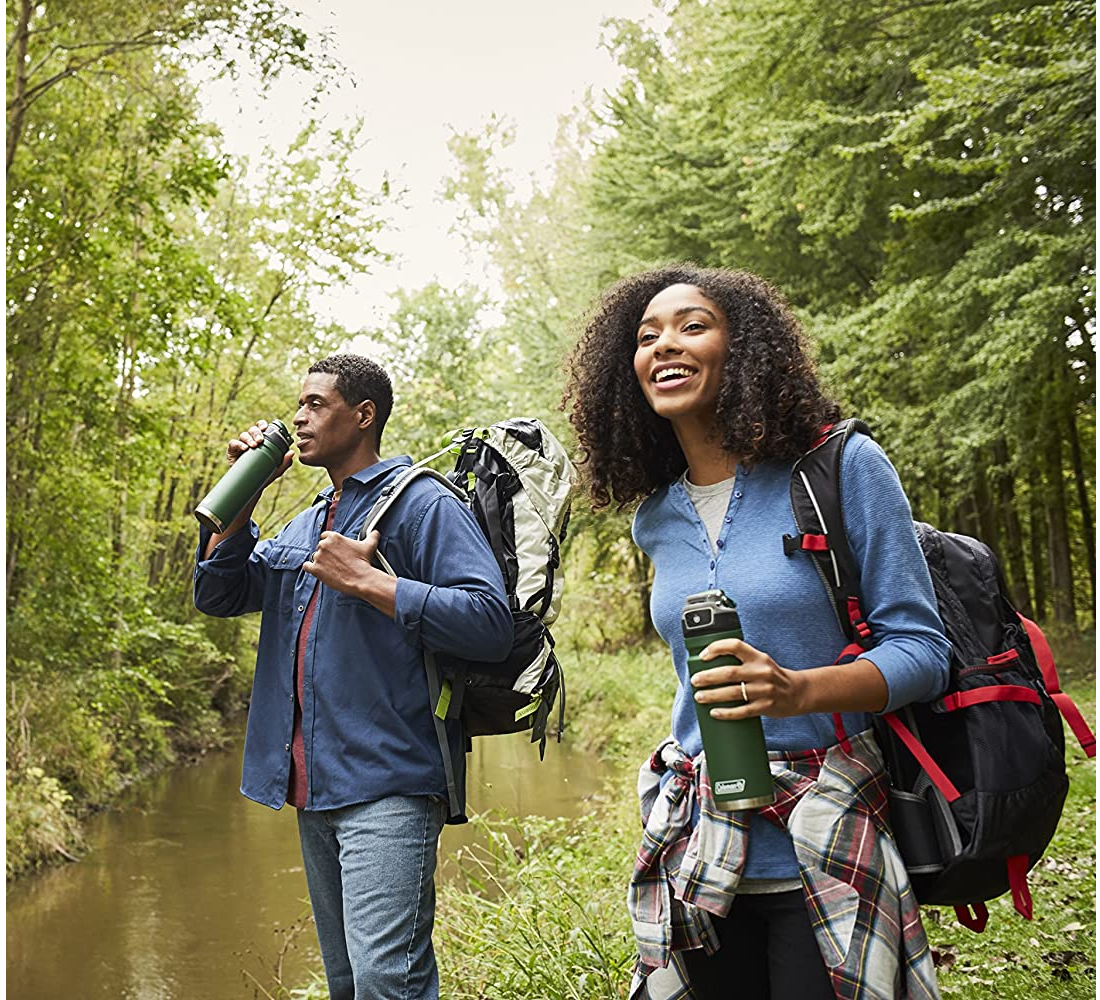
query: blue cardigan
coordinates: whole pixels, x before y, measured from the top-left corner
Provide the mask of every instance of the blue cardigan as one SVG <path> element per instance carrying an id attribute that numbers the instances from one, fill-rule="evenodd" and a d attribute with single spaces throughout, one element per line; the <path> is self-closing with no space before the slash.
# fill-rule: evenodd
<path id="1" fill-rule="evenodd" d="M 783 555 L 782 534 L 798 534 L 788 496 L 793 461 L 764 462 L 749 470 L 740 466 L 715 552 L 683 484 L 675 482 L 644 500 L 634 516 L 633 538 L 655 565 L 651 612 L 655 628 L 669 646 L 678 681 L 672 714 L 672 733 L 690 757 L 702 749 L 680 624 L 685 596 L 721 587 L 737 604 L 746 641 L 789 670 L 831 665 L 847 643 L 810 557 Z M 946 685 L 949 648 L 938 614 L 930 576 L 915 536 L 910 509 L 896 472 L 880 447 L 870 438 L 855 435 L 847 444 L 842 459 L 843 509 L 847 534 L 860 574 L 864 614 L 877 644 L 864 655 L 880 669 L 889 690 L 888 710 L 936 697 Z M 789 836 L 759 816 L 753 816 L 745 878 L 796 878 L 799 870 Z M 762 718 L 768 747 L 791 750 L 830 746 L 837 742 L 831 715 L 818 713 L 789 718 Z M 845 731 L 854 735 L 870 726 L 869 714 L 844 714 Z"/>

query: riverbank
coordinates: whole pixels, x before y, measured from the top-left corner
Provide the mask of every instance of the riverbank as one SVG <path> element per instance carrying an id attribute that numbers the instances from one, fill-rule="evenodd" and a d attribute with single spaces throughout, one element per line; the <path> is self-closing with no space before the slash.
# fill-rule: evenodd
<path id="1" fill-rule="evenodd" d="M 79 860 L 85 849 L 84 827 L 90 816 L 113 807 L 132 786 L 145 782 L 179 763 L 200 762 L 208 753 L 227 748 L 239 735 L 246 705 L 247 677 L 232 660 L 203 643 L 202 655 L 186 661 L 187 647 L 177 649 L 173 671 L 157 674 L 157 660 L 123 675 L 111 671 L 83 674 L 60 682 L 28 672 L 8 679 L 6 790 L 6 875 L 8 881 L 45 867 Z"/>

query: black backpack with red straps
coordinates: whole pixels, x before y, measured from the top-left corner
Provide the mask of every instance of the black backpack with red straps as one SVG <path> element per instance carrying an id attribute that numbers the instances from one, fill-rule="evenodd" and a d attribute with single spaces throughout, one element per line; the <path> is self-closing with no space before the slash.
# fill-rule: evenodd
<path id="1" fill-rule="evenodd" d="M 1060 689 L 1053 658 L 1041 629 L 1013 609 L 996 557 L 982 541 L 915 523 L 917 536 L 929 568 L 944 629 L 951 646 L 950 679 L 946 692 L 930 703 L 916 703 L 876 719 L 875 726 L 889 774 L 891 826 L 920 903 L 954 906 L 961 924 L 980 932 L 989 917 L 984 903 L 1011 890 L 1016 911 L 1030 920 L 1033 908 L 1026 877 L 1054 836 L 1068 789 L 1061 713 L 1090 758 L 1095 755 L 1095 739 L 1077 707 Z M 783 536 L 785 554 L 805 553 L 813 559 L 849 643 L 837 661 L 855 658 L 876 641 L 860 607 L 860 578 L 844 530 L 841 464 L 844 445 L 853 433 L 872 434 L 864 423 L 849 418 L 827 428 L 815 446 L 795 464 L 791 479 L 791 501 L 799 536 Z"/>

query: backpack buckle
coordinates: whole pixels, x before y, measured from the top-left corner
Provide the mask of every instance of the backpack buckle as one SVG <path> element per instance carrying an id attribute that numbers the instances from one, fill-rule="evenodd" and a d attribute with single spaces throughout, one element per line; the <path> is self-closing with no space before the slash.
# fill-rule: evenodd
<path id="1" fill-rule="evenodd" d="M 822 534 L 803 533 L 796 536 L 784 534 L 783 539 L 784 554 L 790 556 L 799 551 L 824 552 L 829 551 L 828 535 Z"/>

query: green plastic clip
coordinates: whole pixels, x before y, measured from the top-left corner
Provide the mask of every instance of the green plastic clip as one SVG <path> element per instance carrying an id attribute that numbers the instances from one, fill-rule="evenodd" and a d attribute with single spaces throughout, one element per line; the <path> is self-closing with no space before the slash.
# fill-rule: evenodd
<path id="1" fill-rule="evenodd" d="M 451 700 L 452 692 L 452 687 L 449 679 L 443 679 L 441 685 L 440 693 L 435 710 L 435 715 L 442 720 L 446 720 Z"/>
<path id="2" fill-rule="evenodd" d="M 513 719 L 517 722 L 529 715 L 533 714 L 538 708 L 541 703 L 541 695 L 537 695 L 532 698 L 529 704 L 523 707 L 516 712 Z"/>

